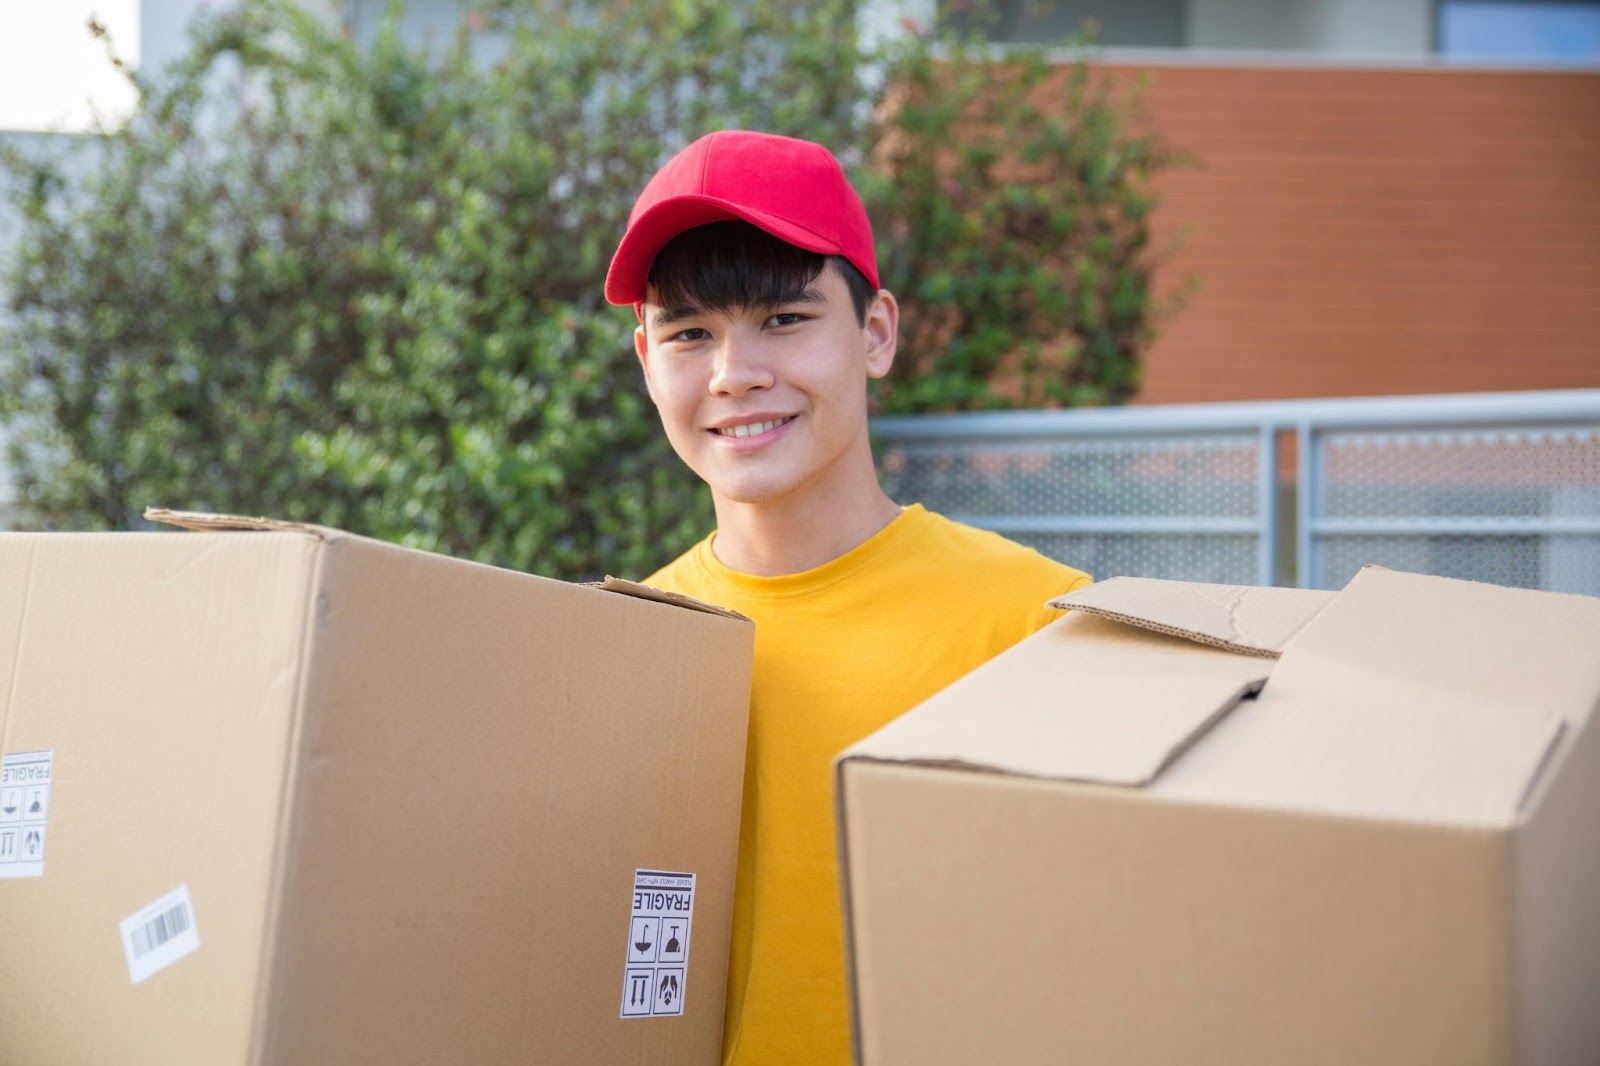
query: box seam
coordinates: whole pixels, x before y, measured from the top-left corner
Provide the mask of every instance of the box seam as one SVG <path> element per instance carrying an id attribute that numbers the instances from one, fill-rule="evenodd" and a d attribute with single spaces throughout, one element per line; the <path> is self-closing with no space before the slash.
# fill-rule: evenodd
<path id="1" fill-rule="evenodd" d="M 858 1066 L 865 1066 L 865 1057 L 857 967 L 857 944 L 852 899 L 845 790 L 845 771 L 847 764 L 860 757 L 845 755 L 836 760 L 834 771 L 836 861 L 840 894 L 847 1002 L 849 1010 L 850 1033 L 853 1061 Z"/>
<path id="2" fill-rule="evenodd" d="M 248 1061 L 254 1066 L 265 1064 L 276 990 L 273 977 L 281 944 L 279 935 L 295 826 L 294 817 L 300 772 L 300 752 L 304 739 L 313 671 L 311 662 L 318 628 L 317 607 L 331 541 L 307 529 L 299 533 L 314 541 L 313 555 L 301 593 L 300 617 L 303 621 L 296 665 L 298 676 L 293 687 L 293 708 L 283 754 L 283 768 L 279 785 L 278 816 L 269 875 L 266 914 L 260 947 L 255 1000 L 252 1015 Z"/>
<path id="3" fill-rule="evenodd" d="M 1508 1062 L 1522 1061 L 1520 1053 L 1524 1051 L 1521 1013 L 1518 992 L 1523 975 L 1519 973 L 1518 931 L 1519 917 L 1516 899 L 1519 886 L 1517 857 L 1520 839 L 1519 826 L 1513 824 L 1500 830 L 1486 830 L 1485 835 L 1495 857 L 1497 901 L 1501 921 L 1497 922 L 1495 951 L 1499 954 L 1498 972 L 1502 980 L 1496 1002 L 1484 1005 L 1491 1011 L 1497 1010 L 1503 1024 L 1501 1053 Z"/>
<path id="4" fill-rule="evenodd" d="M 11 670 L 6 689 L 5 703 L 0 709 L 0 748 L 8 735 L 20 672 L 21 652 L 27 628 L 26 622 L 35 578 L 35 550 L 33 542 L 29 542 L 25 570 L 27 577 L 24 585 L 22 606 L 19 612 L 16 641 L 12 649 Z"/>

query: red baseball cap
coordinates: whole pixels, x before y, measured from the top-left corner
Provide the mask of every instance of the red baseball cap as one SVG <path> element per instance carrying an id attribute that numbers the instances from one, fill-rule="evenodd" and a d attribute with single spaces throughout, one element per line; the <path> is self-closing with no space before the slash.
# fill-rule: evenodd
<path id="1" fill-rule="evenodd" d="M 659 251 L 678 234 L 698 226 L 731 219 L 743 220 L 790 244 L 825 255 L 840 255 L 857 268 L 875 289 L 880 287 L 870 223 L 863 205 L 834 156 L 823 146 L 807 141 L 751 131 L 729 130 L 701 136 L 669 161 L 650 180 L 633 207 L 627 229 L 610 264 L 605 287 L 606 300 L 617 305 L 638 304 L 643 298 L 651 265 Z"/>

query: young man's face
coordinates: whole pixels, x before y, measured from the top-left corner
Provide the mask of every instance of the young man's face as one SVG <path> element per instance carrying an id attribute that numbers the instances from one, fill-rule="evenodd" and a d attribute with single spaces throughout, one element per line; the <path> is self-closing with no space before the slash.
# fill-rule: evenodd
<path id="1" fill-rule="evenodd" d="M 667 308 L 654 303 L 655 289 L 648 290 L 634 339 L 650 392 L 675 451 L 722 499 L 747 504 L 769 503 L 809 486 L 826 485 L 845 463 L 859 462 L 866 444 L 866 379 L 886 375 L 893 361 L 897 331 L 897 308 L 886 291 L 872 298 L 864 324 L 858 321 L 846 284 L 830 264 L 799 299 L 775 306 L 712 312 L 693 307 Z"/>

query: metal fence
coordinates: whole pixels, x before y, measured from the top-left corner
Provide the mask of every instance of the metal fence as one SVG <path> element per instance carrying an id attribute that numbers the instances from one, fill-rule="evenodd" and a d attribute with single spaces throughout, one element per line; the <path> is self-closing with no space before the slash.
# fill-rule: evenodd
<path id="1" fill-rule="evenodd" d="M 1366 563 L 1525 587 L 1600 595 L 1600 389 L 1592 390 L 988 413 L 882 418 L 873 421 L 882 481 L 899 502 L 917 501 L 960 521 L 995 530 L 1101 577 L 1125 574 L 1216 582 L 1338 588 Z"/>

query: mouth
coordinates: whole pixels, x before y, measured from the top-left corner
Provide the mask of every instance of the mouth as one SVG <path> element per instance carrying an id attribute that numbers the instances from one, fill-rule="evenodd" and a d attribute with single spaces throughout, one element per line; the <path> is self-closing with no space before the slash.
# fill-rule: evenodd
<path id="1" fill-rule="evenodd" d="M 758 436 L 772 431 L 793 421 L 795 416 L 788 416 L 769 420 L 716 428 L 710 431 L 722 437 L 742 438 Z"/>

